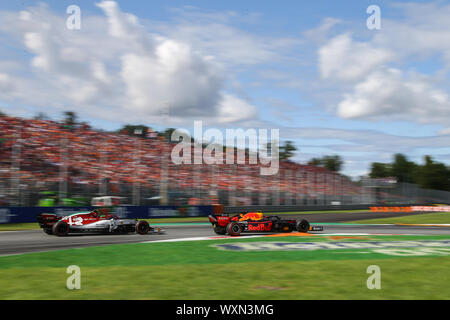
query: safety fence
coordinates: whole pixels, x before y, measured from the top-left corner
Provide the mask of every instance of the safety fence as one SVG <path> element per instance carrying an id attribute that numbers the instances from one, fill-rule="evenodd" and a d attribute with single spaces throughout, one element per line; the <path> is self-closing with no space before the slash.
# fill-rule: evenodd
<path id="1" fill-rule="evenodd" d="M 114 208 L 114 214 L 121 218 L 134 218 L 138 219 L 153 218 L 187 217 L 192 217 L 207 216 L 213 212 L 213 206 L 192 206 L 188 207 L 180 206 L 122 206 Z M 24 223 L 37 222 L 36 216 L 41 213 L 53 213 L 59 216 L 64 216 L 79 212 L 95 210 L 97 207 L 84 206 L 86 207 L 0 207 L 0 224 L 11 223 Z"/>
<path id="2" fill-rule="evenodd" d="M 224 207 L 220 205 L 186 206 L 119 206 L 114 208 L 114 214 L 121 218 L 143 219 L 148 218 L 196 217 L 208 216 L 213 213 L 225 213 L 227 214 L 259 211 L 265 213 L 290 212 L 325 211 L 348 211 L 355 210 L 379 212 L 400 212 L 423 211 L 449 211 L 449 206 L 444 207 L 434 206 L 427 206 L 427 204 L 422 204 L 412 207 L 407 204 L 398 204 L 394 207 L 376 207 L 369 205 L 340 205 L 318 206 L 230 206 Z M 13 223 L 23 223 L 36 222 L 36 216 L 41 213 L 53 213 L 59 216 L 64 216 L 79 212 L 94 210 L 99 207 L 84 206 L 86 207 L 0 207 L 0 224 Z"/>

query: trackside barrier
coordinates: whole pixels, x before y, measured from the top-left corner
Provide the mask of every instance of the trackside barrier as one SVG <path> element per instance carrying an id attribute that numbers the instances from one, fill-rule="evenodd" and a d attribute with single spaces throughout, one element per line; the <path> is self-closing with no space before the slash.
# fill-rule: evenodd
<path id="1" fill-rule="evenodd" d="M 213 212 L 213 206 L 191 206 L 187 207 L 173 206 L 121 206 L 115 208 L 115 214 L 121 218 L 143 219 L 148 218 L 159 218 L 182 217 L 196 217 L 207 216 Z M 82 207 L 0 207 L 0 224 L 11 223 L 24 223 L 37 222 L 36 216 L 41 213 L 53 213 L 59 216 L 66 216 L 74 213 L 93 210 L 99 207 L 86 206 Z"/>
<path id="2" fill-rule="evenodd" d="M 412 211 L 422 211 L 439 212 L 450 212 L 450 206 L 413 206 L 411 207 Z"/>
<path id="3" fill-rule="evenodd" d="M 395 206 L 397 207 L 370 207 L 370 210 L 373 212 L 411 212 L 413 211 L 411 207 L 410 206 L 406 207 L 399 207 Z"/>
<path id="4" fill-rule="evenodd" d="M 254 206 L 256 205 L 248 206 L 233 206 L 224 207 L 224 213 L 233 213 L 250 212 L 261 211 L 264 213 L 293 212 L 316 211 L 342 211 L 353 210 L 370 211 L 371 207 L 375 207 L 375 204 L 357 204 L 353 205 L 270 205 Z M 411 205 L 402 203 L 400 204 L 396 204 L 395 207 L 402 208 L 407 207 L 411 207 Z M 429 203 L 421 203 L 417 206 L 429 205 Z"/>
<path id="5" fill-rule="evenodd" d="M 115 208 L 116 215 L 122 218 L 135 218 L 139 219 L 148 218 L 192 217 L 208 216 L 210 214 L 250 212 L 261 211 L 264 213 L 289 212 L 314 211 L 358 210 L 370 210 L 374 212 L 399 212 L 422 211 L 450 212 L 450 206 L 419 206 L 399 205 L 395 207 L 376 207 L 368 205 L 347 205 L 325 206 L 248 206 L 226 207 L 220 205 L 204 206 L 120 206 Z M 68 215 L 73 213 L 92 210 L 97 207 L 86 206 L 84 207 L 0 207 L 0 224 L 11 223 L 21 223 L 36 222 L 36 215 L 43 213 L 54 213 L 60 216 Z"/>
<path id="6" fill-rule="evenodd" d="M 415 206 L 399 207 L 395 206 L 397 207 L 370 207 L 371 212 L 450 212 L 450 206 Z"/>
<path id="7" fill-rule="evenodd" d="M 257 206 L 254 205 L 250 206 L 229 206 L 224 208 L 224 212 L 227 213 L 248 212 L 261 211 L 264 213 L 291 212 L 309 211 L 348 210 L 369 210 L 370 205 L 299 205 L 265 205 Z"/>

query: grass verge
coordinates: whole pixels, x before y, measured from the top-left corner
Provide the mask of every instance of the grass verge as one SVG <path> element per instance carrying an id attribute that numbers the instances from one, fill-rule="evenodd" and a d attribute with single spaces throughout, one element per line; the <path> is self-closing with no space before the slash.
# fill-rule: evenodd
<path id="1" fill-rule="evenodd" d="M 408 216 L 397 217 L 376 219 L 352 221 L 352 223 L 359 224 L 450 224 L 450 213 L 446 212 L 441 212 L 437 213 L 432 213 L 420 214 Z"/>
<path id="2" fill-rule="evenodd" d="M 114 245 L 0 257 L 0 299 L 179 299 L 183 300 L 200 299 L 229 299 L 233 300 L 250 299 L 450 299 L 450 256 L 396 257 L 379 254 L 358 254 L 361 249 L 340 250 L 336 253 L 331 250 L 311 251 L 280 251 L 240 252 L 219 250 L 210 244 L 216 244 L 244 242 L 248 243 L 273 241 L 306 242 L 336 241 L 335 237 L 293 237 L 238 239 L 168 243 L 154 243 Z M 68 275 L 65 269 L 70 265 L 78 265 L 81 269 L 81 290 L 69 290 L 65 287 Z M 372 264 L 381 268 L 381 290 L 369 290 L 365 284 L 369 276 L 367 269 Z M 416 240 L 420 237 L 398 236 L 374 236 L 369 238 L 359 237 L 340 241 L 376 241 Z M 427 240 L 450 239 L 442 236 L 428 236 Z"/>

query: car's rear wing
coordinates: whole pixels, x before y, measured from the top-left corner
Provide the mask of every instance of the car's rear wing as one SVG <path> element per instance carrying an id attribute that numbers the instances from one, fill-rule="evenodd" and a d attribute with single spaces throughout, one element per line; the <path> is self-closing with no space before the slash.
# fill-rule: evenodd
<path id="1" fill-rule="evenodd" d="M 49 227 L 56 223 L 62 217 L 58 217 L 56 214 L 50 213 L 41 213 L 36 216 L 38 223 L 39 224 L 41 228 L 48 227 Z"/>
<path id="2" fill-rule="evenodd" d="M 208 218 L 212 225 L 226 226 L 231 220 L 230 216 L 225 214 L 220 214 L 222 215 L 209 215 Z"/>

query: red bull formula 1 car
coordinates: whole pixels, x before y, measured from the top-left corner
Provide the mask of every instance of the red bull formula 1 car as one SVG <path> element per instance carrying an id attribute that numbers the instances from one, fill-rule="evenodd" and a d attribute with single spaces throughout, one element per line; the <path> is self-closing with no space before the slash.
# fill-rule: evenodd
<path id="1" fill-rule="evenodd" d="M 122 219 L 110 213 L 109 209 L 102 208 L 86 212 L 80 212 L 65 216 L 59 218 L 56 214 L 44 213 L 37 215 L 37 221 L 44 232 L 50 235 L 65 236 L 71 233 L 112 233 L 120 234 L 133 233 L 135 232 L 142 235 L 149 233 L 164 233 L 163 229 L 151 227 L 147 221 L 143 220 L 139 221 L 135 219 Z"/>
<path id="2" fill-rule="evenodd" d="M 265 216 L 260 212 L 252 212 L 250 213 L 243 213 L 231 216 L 225 214 L 219 215 L 209 215 L 209 220 L 213 226 L 216 234 L 223 235 L 239 236 L 243 232 L 249 233 L 253 232 L 258 233 L 266 233 L 270 232 L 281 233 L 289 233 L 293 231 L 303 232 L 305 233 L 311 231 L 323 231 L 323 226 L 311 226 L 309 222 L 303 219 L 299 221 L 291 219 L 282 219 L 277 216 Z"/>

